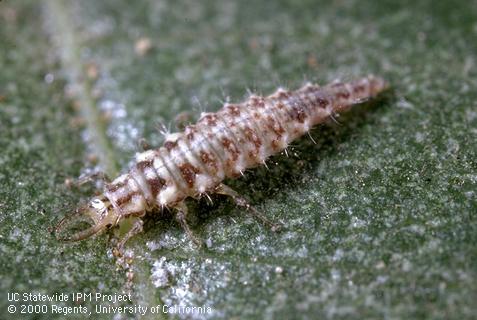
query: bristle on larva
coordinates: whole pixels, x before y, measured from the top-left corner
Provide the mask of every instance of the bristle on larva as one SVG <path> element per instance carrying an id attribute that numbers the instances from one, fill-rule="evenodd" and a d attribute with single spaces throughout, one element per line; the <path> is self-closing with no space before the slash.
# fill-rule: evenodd
<path id="1" fill-rule="evenodd" d="M 206 193 L 218 193 L 230 195 L 240 206 L 244 200 L 221 182 L 227 177 L 232 178 L 240 176 L 245 170 L 264 163 L 267 158 L 282 151 L 293 141 L 309 131 L 312 127 L 325 121 L 330 117 L 379 94 L 388 87 L 388 83 L 379 77 L 370 76 L 347 83 L 335 82 L 324 87 L 308 84 L 294 92 L 281 89 L 266 97 L 252 95 L 246 101 L 236 104 L 226 104 L 217 113 L 204 113 L 195 125 L 186 126 L 184 132 L 168 135 L 162 147 L 137 154 L 135 164 L 127 174 L 122 175 L 106 185 L 103 194 L 92 199 L 88 206 L 80 209 L 78 215 L 88 215 L 94 225 L 90 228 L 64 240 L 80 240 L 116 224 L 126 217 L 142 217 L 146 212 L 166 207 L 176 209 L 183 218 L 186 214 L 186 208 L 183 200 L 188 197 L 198 197 Z M 184 218 L 180 223 L 190 232 Z"/>

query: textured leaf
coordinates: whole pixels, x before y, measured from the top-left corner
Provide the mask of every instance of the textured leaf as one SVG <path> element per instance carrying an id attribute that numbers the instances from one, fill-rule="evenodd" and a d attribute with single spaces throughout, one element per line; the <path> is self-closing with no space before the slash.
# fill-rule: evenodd
<path id="1" fill-rule="evenodd" d="M 135 257 L 131 305 L 210 306 L 212 314 L 160 315 L 165 318 L 413 318 L 470 318 L 477 313 L 477 247 L 477 146 L 476 63 L 477 7 L 475 2 L 433 1 L 351 1 L 328 3 L 313 1 L 43 1 L 0 1 L 0 243 L 0 291 L 55 293 L 91 292 L 118 293 L 129 290 L 125 272 L 117 269 L 106 234 L 74 245 L 58 242 L 47 230 L 79 202 L 86 200 L 92 191 L 66 188 L 64 181 L 97 168 L 114 175 L 126 170 L 142 137 L 157 147 L 162 141 L 157 124 L 173 125 L 177 114 L 188 111 L 195 120 L 202 110 L 217 111 L 225 100 L 240 102 L 249 90 L 267 95 L 280 86 L 297 88 L 307 80 L 323 84 L 338 78 L 346 80 L 372 73 L 385 77 L 392 84 L 393 95 L 358 107 L 334 123 L 314 129 L 310 138 L 299 139 L 286 155 L 273 156 L 266 167 L 247 172 L 244 178 L 227 182 L 270 218 L 284 223 L 287 229 L 279 234 L 267 230 L 222 197 L 190 203 L 194 232 L 204 240 L 207 248 L 196 249 L 173 219 L 157 214 L 147 220 L 145 232 L 128 243 Z M 16 318 L 64 318 L 62 314 L 22 315 L 15 313 Z M 2 311 L 10 304 L 5 296 L 0 303 Z M 149 40 L 151 49 L 134 47 Z M 113 319 L 114 313 L 96 316 Z M 114 319 L 134 317 L 127 313 Z"/>

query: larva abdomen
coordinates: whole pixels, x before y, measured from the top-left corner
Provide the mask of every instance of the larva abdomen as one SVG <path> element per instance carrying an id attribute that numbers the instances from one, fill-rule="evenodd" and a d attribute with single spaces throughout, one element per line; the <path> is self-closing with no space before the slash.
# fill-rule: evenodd
<path id="1" fill-rule="evenodd" d="M 387 83 L 381 78 L 370 76 L 347 83 L 336 82 L 324 87 L 309 84 L 295 91 L 278 90 L 268 97 L 252 96 L 242 104 L 227 104 L 217 112 L 203 114 L 196 124 L 187 126 L 183 132 L 168 135 L 164 144 L 161 148 L 144 152 L 137 155 L 136 162 L 130 172 L 119 177 L 105 187 L 104 194 L 93 199 L 88 206 L 79 211 L 93 219 L 93 227 L 68 238 L 70 240 L 80 240 L 97 232 L 110 225 L 115 225 L 122 219 L 129 216 L 141 217 L 148 211 L 163 207 L 175 208 L 185 216 L 185 205 L 182 201 L 188 197 L 197 197 L 207 192 L 218 192 L 236 197 L 235 193 L 220 183 L 227 177 L 237 177 L 245 170 L 264 163 L 268 157 L 285 149 L 291 142 L 309 131 L 312 127 L 362 101 L 374 97 L 387 88 Z"/>
<path id="2" fill-rule="evenodd" d="M 261 164 L 270 156 L 282 151 L 290 143 L 333 114 L 340 112 L 354 104 L 377 94 L 385 88 L 386 84 L 381 78 L 369 77 L 349 83 L 335 83 L 322 88 L 310 84 L 296 91 L 279 90 L 268 97 L 252 96 L 246 101 L 240 104 L 228 104 L 216 113 L 207 113 L 202 115 L 197 124 L 188 126 L 183 133 L 170 135 L 164 144 L 165 167 L 172 168 L 171 176 L 183 196 L 195 196 L 211 189 L 226 177 L 237 177 L 245 170 Z M 169 205 L 181 198 L 164 198 L 159 202 L 163 205 Z M 154 158 L 156 151 L 138 156 L 140 161 L 144 158 Z M 160 162 L 155 168 L 160 169 Z"/>

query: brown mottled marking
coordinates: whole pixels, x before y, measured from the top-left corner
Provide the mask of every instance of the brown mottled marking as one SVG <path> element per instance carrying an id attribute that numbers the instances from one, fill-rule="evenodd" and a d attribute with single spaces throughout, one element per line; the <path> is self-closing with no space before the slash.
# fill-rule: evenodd
<path id="1" fill-rule="evenodd" d="M 241 113 L 238 105 L 229 104 L 225 109 L 230 114 L 233 116 L 239 117 Z"/>
<path id="2" fill-rule="evenodd" d="M 292 120 L 297 121 L 300 123 L 303 123 L 307 116 L 304 110 L 303 104 L 297 103 L 295 103 L 289 110 L 289 114 Z"/>
<path id="3" fill-rule="evenodd" d="M 278 90 L 276 94 L 279 99 L 284 99 L 288 98 L 291 94 L 289 91 L 283 90 Z"/>
<path id="4" fill-rule="evenodd" d="M 258 159 L 258 153 L 254 150 L 250 150 L 248 153 L 249 158 L 252 159 Z"/>
<path id="5" fill-rule="evenodd" d="M 178 144 L 177 141 L 167 141 L 164 143 L 164 147 L 169 151 L 170 151 L 175 148 L 176 148 Z"/>
<path id="6" fill-rule="evenodd" d="M 237 160 L 239 155 L 239 151 L 237 150 L 235 145 L 230 139 L 223 137 L 221 141 L 224 148 L 231 153 L 232 158 L 233 162 Z"/>
<path id="7" fill-rule="evenodd" d="M 321 98 L 317 97 L 319 98 L 316 98 L 317 103 L 319 107 L 324 109 L 325 108 L 329 105 L 329 101 L 327 99 Z"/>
<path id="8" fill-rule="evenodd" d="M 126 184 L 123 182 L 117 182 L 115 183 L 107 184 L 105 187 L 105 189 L 109 192 L 113 193 L 117 191 L 119 189 L 125 187 Z"/>
<path id="9" fill-rule="evenodd" d="M 185 132 L 186 136 L 189 141 L 193 140 L 195 137 L 195 135 L 196 131 L 195 126 L 187 126 L 185 130 Z"/>
<path id="10" fill-rule="evenodd" d="M 139 192 L 137 191 L 135 192 L 130 192 L 125 195 L 125 196 L 120 198 L 116 200 L 116 204 L 120 207 L 124 204 L 130 201 L 132 197 L 139 194 Z"/>
<path id="11" fill-rule="evenodd" d="M 160 177 L 159 176 L 153 179 L 147 180 L 150 190 L 153 196 L 154 197 L 158 196 L 157 195 L 164 186 L 166 183 L 166 181 Z"/>
<path id="12" fill-rule="evenodd" d="M 281 125 L 271 116 L 269 115 L 267 118 L 267 128 L 273 131 L 278 138 L 281 138 L 282 135 L 285 131 Z"/>
<path id="13" fill-rule="evenodd" d="M 218 166 L 217 162 L 215 159 L 211 154 L 205 151 L 201 150 L 200 153 L 200 157 L 202 162 L 208 166 L 213 167 L 217 172 Z"/>
<path id="14" fill-rule="evenodd" d="M 354 93 L 358 93 L 363 92 L 365 91 L 365 87 L 362 85 L 356 85 L 355 87 L 354 85 L 353 91 Z"/>
<path id="15" fill-rule="evenodd" d="M 143 172 L 144 172 L 145 168 L 152 168 L 153 166 L 153 160 L 151 159 L 152 160 L 142 161 L 137 163 L 136 166 L 137 168 Z"/>
<path id="16" fill-rule="evenodd" d="M 205 121 L 208 126 L 213 127 L 217 125 L 217 120 L 216 115 L 212 114 L 208 114 L 204 116 L 203 120 Z"/>
<path id="17" fill-rule="evenodd" d="M 271 143 L 273 150 L 279 150 L 280 146 L 279 141 L 278 139 L 274 139 Z"/>
<path id="18" fill-rule="evenodd" d="M 194 186 L 196 174 L 200 172 L 199 170 L 190 164 L 190 163 L 187 162 L 182 164 L 179 167 L 179 169 L 183 178 L 186 182 L 190 189 Z"/>
<path id="19" fill-rule="evenodd" d="M 251 96 L 249 100 L 250 100 L 250 105 L 257 108 L 264 108 L 265 106 L 264 99 L 263 97 L 255 96 Z"/>
<path id="20" fill-rule="evenodd" d="M 340 99 L 340 98 L 344 99 L 348 99 L 351 95 L 348 91 L 344 83 L 338 82 L 340 83 L 335 83 L 330 86 L 332 88 L 337 89 L 335 95 L 336 98 Z"/>
<path id="21" fill-rule="evenodd" d="M 262 143 L 261 141 L 254 130 L 253 130 L 248 126 L 244 128 L 245 135 L 248 140 L 252 142 L 257 149 L 262 145 Z"/>
<path id="22" fill-rule="evenodd" d="M 335 95 L 339 98 L 341 98 L 348 99 L 350 97 L 350 93 L 346 90 L 342 91 L 340 91 Z"/>

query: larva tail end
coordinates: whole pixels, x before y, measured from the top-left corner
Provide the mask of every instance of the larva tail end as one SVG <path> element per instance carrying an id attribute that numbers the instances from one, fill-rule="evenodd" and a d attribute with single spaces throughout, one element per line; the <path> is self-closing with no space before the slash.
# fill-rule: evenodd
<path id="1" fill-rule="evenodd" d="M 372 96 L 376 96 L 390 89 L 390 85 L 389 82 L 382 78 L 373 75 L 369 75 L 367 78 L 370 85 L 370 89 L 371 93 Z"/>

